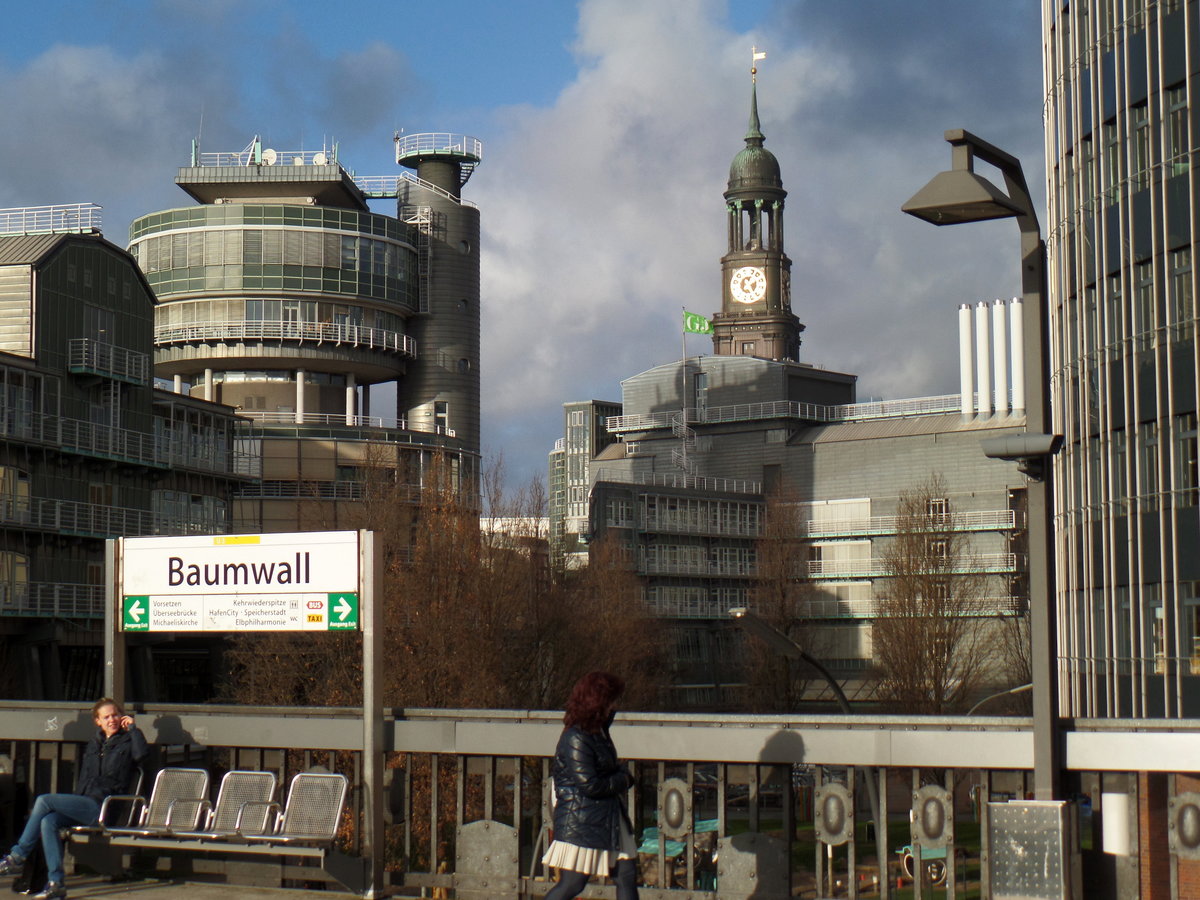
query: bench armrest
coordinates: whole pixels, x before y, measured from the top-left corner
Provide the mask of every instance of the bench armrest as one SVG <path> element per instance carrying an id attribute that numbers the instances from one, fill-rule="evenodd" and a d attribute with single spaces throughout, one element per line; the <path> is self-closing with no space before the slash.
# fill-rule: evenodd
<path id="1" fill-rule="evenodd" d="M 111 795 L 103 799 L 98 818 L 98 822 L 103 829 L 118 824 L 106 821 L 111 802 L 128 802 L 130 806 L 124 825 L 131 825 L 136 821 L 140 822 L 145 806 L 145 798 L 138 795 Z"/>

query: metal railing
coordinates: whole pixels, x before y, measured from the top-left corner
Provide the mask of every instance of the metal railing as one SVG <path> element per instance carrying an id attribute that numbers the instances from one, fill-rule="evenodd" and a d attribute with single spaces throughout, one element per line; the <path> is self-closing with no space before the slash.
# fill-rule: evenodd
<path id="1" fill-rule="evenodd" d="M 366 197 L 377 199 L 390 199 L 408 196 L 408 186 L 417 187 L 449 200 L 464 207 L 477 208 L 477 204 L 469 200 L 457 196 L 439 186 L 420 178 L 412 172 L 403 172 L 396 175 L 376 176 L 354 176 L 353 181 Z"/>
<path id="2" fill-rule="evenodd" d="M 155 325 L 154 338 L 156 345 L 175 343 L 189 343 L 232 340 L 280 340 L 351 346 L 389 351 L 415 358 L 417 354 L 416 342 L 408 335 L 384 329 L 352 324 L 304 321 L 224 320 L 214 320 L 185 324 Z"/>
<path id="3" fill-rule="evenodd" d="M 600 468 L 592 471 L 590 481 L 593 486 L 598 482 L 625 483 L 677 488 L 698 489 L 707 491 L 748 494 L 761 494 L 761 483 L 752 481 L 669 473 L 642 473 L 630 474 L 611 469 Z"/>
<path id="4" fill-rule="evenodd" d="M 101 229 L 101 207 L 91 203 L 68 204 L 0 209 L 0 235 L 21 235 L 55 233 L 99 233 Z"/>
<path id="5" fill-rule="evenodd" d="M 69 340 L 68 365 L 72 372 L 97 374 L 139 384 L 148 383 L 150 376 L 150 364 L 149 355 L 120 346 L 88 338 L 77 338 Z"/>
<path id="6" fill-rule="evenodd" d="M 705 424 L 772 419 L 789 419 L 822 424 L 859 421 L 874 419 L 947 414 L 961 411 L 961 394 L 838 405 L 826 405 L 792 401 L 780 401 L 686 409 L 688 423 Z M 617 433 L 671 428 L 680 411 L 606 417 L 605 426 L 610 432 Z"/>
<path id="7" fill-rule="evenodd" d="M 808 577 L 825 579 L 869 577 L 886 577 L 892 575 L 886 560 L 881 558 L 812 560 L 799 563 L 800 572 Z M 1012 553 L 994 553 L 990 554 L 978 554 L 965 559 L 941 560 L 933 562 L 940 574 L 1015 573 L 1018 569 L 1019 555 Z"/>
<path id="8" fill-rule="evenodd" d="M 244 469 L 253 468 L 242 453 L 225 445 L 222 436 L 214 436 L 212 440 L 204 440 L 192 435 L 174 435 L 169 432 L 157 435 L 60 416 L 9 409 L 0 411 L 0 437 L 11 438 L 44 445 L 87 456 L 136 462 L 161 467 L 180 467 L 223 474 L 242 474 Z"/>
<path id="9" fill-rule="evenodd" d="M 641 892 L 647 900 L 716 900 L 757 896 L 817 897 L 873 894 L 871 873 L 881 874 L 874 841 L 863 837 L 864 778 L 878 779 L 881 818 L 913 835 L 928 802 L 917 787 L 931 787 L 945 800 L 948 879 L 932 896 L 964 897 L 963 876 L 987 884 L 1001 854 L 991 847 L 990 819 L 998 802 L 1021 799 L 1031 789 L 1034 752 L 1032 721 L 1026 717 L 960 716 L 678 714 L 620 712 L 612 736 L 635 781 L 624 801 L 639 847 Z M 561 711 L 418 709 L 384 710 L 381 764 L 386 777 L 380 793 L 368 789 L 362 711 L 349 708 L 195 706 L 139 704 L 132 710 L 159 760 L 218 771 L 236 768 L 273 771 L 280 783 L 316 764 L 348 776 L 351 786 L 340 851 L 366 857 L 366 825 L 390 813 L 374 864 L 390 888 L 409 894 L 439 888 L 490 900 L 525 900 L 546 894 L 553 877 L 540 863 L 551 820 L 551 760 L 561 728 Z M 1077 807 L 1082 832 L 1098 842 L 1101 830 L 1088 818 L 1108 772 L 1119 785 L 1138 783 L 1128 773 L 1164 773 L 1162 802 L 1139 806 L 1140 788 L 1106 788 L 1129 797 L 1130 823 L 1167 833 L 1176 802 L 1189 796 L 1190 778 L 1175 780 L 1200 753 L 1200 721 L 1077 719 L 1065 723 L 1062 768 L 1093 795 Z M 16 797 L 70 788 L 78 756 L 94 728 L 82 703 L 0 702 L 0 738 L 10 756 Z M 819 839 L 838 827 L 820 819 L 831 790 L 845 796 L 859 820 L 836 857 Z M 1136 854 L 1172 871 L 1191 849 L 1174 838 L 1141 844 Z M 886 892 L 893 897 L 899 853 L 889 840 Z M 1189 897 L 1187 884 L 1171 878 L 1164 896 Z M 238 866 L 223 866 L 218 855 L 212 861 L 237 890 Z M 1027 884 L 1050 891 L 1049 869 Z M 834 880 L 850 873 L 849 884 L 835 894 Z M 306 870 L 316 880 L 325 875 L 319 867 Z M 660 840 L 670 827 L 674 842 Z"/>
<path id="10" fill-rule="evenodd" d="M 104 587 L 84 584 L 32 582 L 16 586 L 0 585 L 0 615 L 48 618 L 104 618 Z"/>
<path id="11" fill-rule="evenodd" d="M 409 156 L 442 153 L 481 160 L 483 153 L 483 142 L 469 135 L 444 132 L 427 132 L 429 133 L 398 134 L 394 137 L 397 163 Z"/>
<path id="12" fill-rule="evenodd" d="M 328 149 L 312 151 L 282 151 L 261 148 L 261 143 L 256 141 L 242 151 L 232 152 L 200 152 L 197 157 L 197 162 L 200 167 L 246 167 L 259 164 L 264 167 L 281 166 L 314 166 L 337 165 L 336 154 Z"/>
<path id="13" fill-rule="evenodd" d="M 990 511 L 958 512 L 920 518 L 921 530 L 936 531 L 969 532 L 996 530 L 1012 530 L 1019 527 L 1021 518 L 1015 510 Z M 834 537 L 864 535 L 893 535 L 908 527 L 910 520 L 895 516 L 877 516 L 867 518 L 803 522 L 800 526 L 800 534 L 807 537 Z"/>
<path id="14" fill-rule="evenodd" d="M 343 425 L 351 427 L 369 427 L 382 428 L 384 421 L 383 417 L 340 414 L 279 412 L 273 411 L 239 410 L 237 416 L 264 424 L 286 424 Z"/>

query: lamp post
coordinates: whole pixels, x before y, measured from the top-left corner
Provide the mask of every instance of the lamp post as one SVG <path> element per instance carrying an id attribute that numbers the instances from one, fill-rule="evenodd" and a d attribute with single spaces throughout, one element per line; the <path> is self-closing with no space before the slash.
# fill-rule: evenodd
<path id="1" fill-rule="evenodd" d="M 1027 492 L 1029 581 L 1034 728 L 1034 792 L 1036 800 L 1058 799 L 1061 751 L 1057 730 L 1056 622 L 1053 608 L 1054 568 L 1051 455 L 1060 447 L 1062 438 L 1052 435 L 1049 398 L 1048 307 L 1046 296 L 1046 250 L 1019 160 L 963 129 L 946 130 L 944 139 L 951 144 L 952 168 L 937 175 L 901 207 L 902 211 L 939 226 L 1002 218 L 1015 218 L 1020 229 L 1021 281 L 1025 314 L 1023 340 L 1025 381 L 1029 388 L 1026 399 L 1026 434 L 1016 441 L 1004 438 L 984 448 L 986 455 L 1018 461 L 1030 480 Z M 974 172 L 976 158 L 997 168 L 1004 176 L 1005 192 Z"/>
<path id="2" fill-rule="evenodd" d="M 852 709 L 842 689 L 825 666 L 786 635 L 747 608 L 740 607 L 728 610 L 730 615 L 744 629 L 766 644 L 783 657 L 801 660 L 817 671 L 832 691 L 843 715 L 852 715 Z M 878 786 L 878 771 L 876 767 L 865 767 L 867 771 L 865 780 L 874 826 L 876 850 L 880 874 L 880 900 L 887 900 L 890 894 L 890 883 L 888 877 L 887 835 L 886 823 L 882 822 L 880 814 L 881 809 Z"/>

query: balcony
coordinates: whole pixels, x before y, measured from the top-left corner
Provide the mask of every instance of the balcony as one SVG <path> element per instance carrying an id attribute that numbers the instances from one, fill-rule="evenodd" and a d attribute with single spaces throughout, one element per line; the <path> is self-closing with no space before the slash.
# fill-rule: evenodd
<path id="1" fill-rule="evenodd" d="M 1004 850 L 1037 852 L 1061 833 L 1044 830 L 1002 832 L 1006 816 L 1033 812 L 1019 801 L 1029 789 L 1034 756 L 1032 721 L 1026 718 L 622 713 L 611 734 L 636 779 L 627 804 L 640 850 L 642 896 L 648 900 L 720 900 L 724 898 L 833 896 L 821 878 L 845 880 L 847 852 L 868 885 L 880 873 L 875 841 L 865 838 L 864 779 L 878 779 L 882 818 L 890 825 L 883 844 L 887 890 L 893 898 L 901 861 L 895 847 L 907 842 L 933 797 L 946 816 L 941 837 L 962 854 L 945 854 L 951 896 L 964 896 L 960 881 L 984 882 L 984 896 L 996 896 L 990 878 L 1007 870 Z M 361 710 L 343 708 L 138 705 L 138 722 L 157 755 L 214 771 L 232 767 L 273 771 L 280 782 L 315 764 L 346 774 L 352 786 L 341 847 L 377 896 L 425 893 L 437 887 L 494 900 L 525 900 L 545 894 L 553 878 L 539 862 L 546 838 L 550 763 L 561 726 L 560 711 L 385 709 L 378 730 L 365 729 Z M 1197 812 L 1190 777 L 1176 779 L 1200 753 L 1197 722 L 1076 720 L 1064 724 L 1062 770 L 1089 800 L 1073 807 L 1097 881 L 1111 864 L 1099 853 L 1106 830 L 1090 812 L 1102 796 L 1129 817 L 1132 832 L 1164 835 L 1134 850 L 1141 864 L 1167 873 L 1191 866 L 1192 847 L 1178 840 L 1176 816 L 1186 821 Z M 12 758 L 17 797 L 71 788 L 68 780 L 90 725 L 89 709 L 76 703 L 0 702 L 0 737 Z M 851 825 L 840 838 L 817 814 L 839 792 L 851 802 Z M 1036 865 L 1023 885 L 1028 896 L 1072 896 L 1070 889 L 1055 891 L 1053 869 Z M 157 854 L 158 876 L 193 877 L 190 854 Z M 1147 804 L 1138 787 L 1138 772 L 1162 773 L 1160 802 Z M 228 881 L 229 896 L 238 894 L 239 868 L 215 855 L 205 865 Z M 684 815 L 675 820 L 661 798 L 675 791 Z M 1067 843 L 1061 871 L 1079 862 L 1078 845 Z M 301 878 L 328 882 L 331 874 L 313 866 Z M 1187 897 L 1186 886 L 1171 881 L 1163 896 Z M 439 860 L 437 847 L 451 842 L 450 856 Z M 589 896 L 606 896 L 606 889 L 591 887 Z M 669 827 L 673 842 L 656 840 Z"/>
<path id="2" fill-rule="evenodd" d="M 997 531 L 1009 531 L 1023 527 L 1023 518 L 1012 509 L 991 511 L 963 512 L 932 516 L 920 524 L 927 525 L 931 531 L 970 532 Z M 801 536 L 811 538 L 870 536 L 877 535 L 895 535 L 908 525 L 898 516 L 880 516 L 869 518 L 804 522 L 801 527 Z"/>
<path id="3" fill-rule="evenodd" d="M 846 559 L 814 560 L 800 563 L 800 572 L 810 578 L 826 580 L 848 578 L 888 577 L 890 573 L 886 561 L 880 558 Z M 1013 553 L 996 553 L 992 554 L 980 554 L 961 560 L 955 560 L 952 565 L 944 566 L 942 560 L 937 561 L 938 571 L 943 574 L 1010 574 L 1018 572 L 1018 562 L 1024 559 Z"/>
<path id="4" fill-rule="evenodd" d="M 69 340 L 68 367 L 73 374 L 89 374 L 140 385 L 148 384 L 150 377 L 150 363 L 148 355 L 119 346 L 86 338 Z"/>
<path id="5" fill-rule="evenodd" d="M 336 414 L 303 413 L 267 411 L 239 410 L 237 414 L 240 417 L 262 425 L 342 425 L 353 427 L 384 428 L 383 417 Z M 399 422 L 399 427 L 403 428 L 405 423 Z"/>
<path id="6" fill-rule="evenodd" d="M 156 325 L 154 331 L 155 345 L 242 342 L 283 341 L 381 351 L 415 359 L 417 353 L 416 342 L 408 335 L 384 329 L 354 324 L 304 321 L 223 320 L 183 324 Z"/>
<path id="7" fill-rule="evenodd" d="M 104 615 L 104 587 L 85 584 L 32 582 L 18 585 L 0 585 L 0 615 L 5 616 L 48 618 L 83 618 L 102 619 Z"/>
<path id="8" fill-rule="evenodd" d="M 30 531 L 49 531 L 67 535 L 100 538 L 123 536 L 140 536 L 158 533 L 155 518 L 150 511 L 67 500 L 32 497 L 0 499 L 0 524 Z"/>
<path id="9" fill-rule="evenodd" d="M 0 438 L 43 445 L 69 453 L 127 463 L 133 463 L 163 468 L 182 468 L 223 475 L 241 475 L 253 470 L 253 460 L 244 458 L 243 453 L 226 445 L 224 436 L 218 433 L 206 436 L 191 433 L 179 434 L 171 432 L 168 420 L 157 420 L 169 427 L 157 436 L 134 430 L 42 413 L 33 413 L 9 408 L 0 410 Z"/>

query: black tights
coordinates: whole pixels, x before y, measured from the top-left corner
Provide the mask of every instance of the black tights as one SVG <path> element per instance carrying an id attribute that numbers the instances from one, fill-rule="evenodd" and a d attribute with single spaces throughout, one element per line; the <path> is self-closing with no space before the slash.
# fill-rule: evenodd
<path id="1" fill-rule="evenodd" d="M 637 882 L 637 871 L 635 861 L 631 859 L 619 859 L 612 876 L 616 885 L 616 900 L 638 900 Z M 544 900 L 573 900 L 585 887 L 589 879 L 589 874 L 568 870 L 559 870 L 560 879 L 553 889 L 545 896 Z"/>

